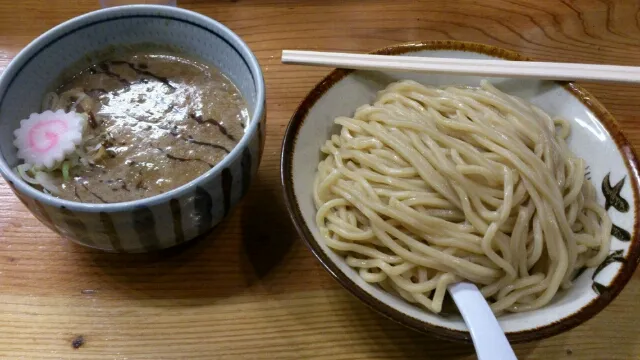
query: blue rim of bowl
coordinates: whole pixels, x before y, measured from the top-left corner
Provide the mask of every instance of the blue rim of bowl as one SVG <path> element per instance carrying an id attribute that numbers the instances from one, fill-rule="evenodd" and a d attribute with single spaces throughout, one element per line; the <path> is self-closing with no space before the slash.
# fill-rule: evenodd
<path id="1" fill-rule="evenodd" d="M 64 207 L 72 211 L 87 212 L 114 212 L 125 211 L 140 206 L 152 206 L 167 202 L 172 198 L 179 197 L 190 191 L 200 182 L 214 179 L 248 144 L 250 135 L 256 132 L 264 112 L 265 94 L 265 86 L 262 72 L 257 59 L 246 43 L 237 35 L 223 24 L 201 14 L 180 8 L 161 5 L 128 5 L 101 9 L 73 18 L 49 30 L 34 40 L 19 52 L 0 76 L 0 105 L 4 99 L 4 94 L 25 66 L 44 49 L 55 44 L 59 40 L 80 30 L 104 22 L 132 18 L 157 18 L 181 22 L 204 30 L 226 42 L 237 52 L 250 70 L 256 89 L 256 101 L 254 110 L 244 135 L 228 155 L 211 169 L 188 183 L 164 193 L 143 199 L 118 203 L 100 204 L 88 204 L 61 199 L 44 193 L 34 188 L 15 175 L 2 155 L 0 158 L 0 174 L 19 191 L 36 200 L 54 207 Z M 216 29 L 219 33 L 212 31 Z"/>
<path id="2" fill-rule="evenodd" d="M 291 118 L 283 138 L 281 154 L 281 180 L 286 208 L 301 239 L 324 268 L 335 279 L 346 289 L 366 305 L 381 315 L 408 328 L 444 339 L 470 343 L 471 339 L 469 332 L 457 330 L 425 322 L 405 314 L 371 295 L 340 270 L 319 245 L 306 223 L 299 208 L 293 185 L 293 153 L 299 131 L 305 120 L 309 111 L 323 95 L 341 80 L 351 74 L 355 70 L 336 69 L 315 85 L 301 102 Z M 612 138 L 618 149 L 628 172 L 634 197 L 635 218 L 633 227 L 634 233 L 630 243 L 626 259 L 606 290 L 578 310 L 546 325 L 530 329 L 506 333 L 508 340 L 513 343 L 522 343 L 547 338 L 569 330 L 583 323 L 603 310 L 621 291 L 631 278 L 640 260 L 640 208 L 639 189 L 640 185 L 639 163 L 633 148 L 627 140 L 615 119 L 597 99 L 581 87 L 570 82 L 556 82 L 595 114 Z M 391 55 L 398 55 L 425 50 L 446 50 L 474 52 L 514 61 L 531 61 L 531 59 L 514 51 L 479 43 L 448 40 L 415 42 L 397 44 L 373 51 L 372 54 Z"/>

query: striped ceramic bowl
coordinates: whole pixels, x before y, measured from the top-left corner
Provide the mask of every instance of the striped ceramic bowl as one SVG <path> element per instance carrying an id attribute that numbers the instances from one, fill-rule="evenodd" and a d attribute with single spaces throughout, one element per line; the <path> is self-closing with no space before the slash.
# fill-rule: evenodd
<path id="1" fill-rule="evenodd" d="M 0 172 L 16 195 L 39 220 L 62 236 L 82 245 L 107 251 L 124 252 L 144 252 L 170 247 L 191 239 L 207 231 L 223 219 L 245 194 L 258 168 L 263 148 L 265 133 L 265 93 L 263 77 L 257 60 L 246 44 L 234 33 L 216 21 L 196 13 L 173 7 L 141 5 L 104 9 L 72 19 L 50 30 L 36 39 L 17 55 L 0 77 Z M 18 126 L 21 119 L 38 110 L 44 94 L 68 66 L 110 46 L 137 43 L 153 43 L 175 47 L 187 54 L 199 57 L 218 67 L 238 86 L 248 103 L 252 116 L 243 138 L 227 157 L 211 170 L 187 184 L 166 193 L 137 201 L 109 204 L 86 204 L 62 200 L 45 194 L 31 187 L 12 172 L 18 161 L 13 143 L 13 132 Z"/>

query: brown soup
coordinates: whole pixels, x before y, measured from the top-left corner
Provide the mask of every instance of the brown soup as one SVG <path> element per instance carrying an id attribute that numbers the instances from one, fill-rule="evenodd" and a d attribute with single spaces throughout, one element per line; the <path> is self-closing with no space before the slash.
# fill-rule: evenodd
<path id="1" fill-rule="evenodd" d="M 71 110 L 87 114 L 89 118 L 82 153 L 83 163 L 71 167 L 68 178 L 64 180 L 62 171 L 51 172 L 62 191 L 56 196 L 69 200 L 90 203 L 110 203 L 137 200 L 165 192 L 187 183 L 213 167 L 229 153 L 243 136 L 249 117 L 246 103 L 236 86 L 218 70 L 210 65 L 169 52 L 131 52 L 94 65 L 78 73 L 59 87 L 52 99 L 45 99 L 49 108 Z"/>

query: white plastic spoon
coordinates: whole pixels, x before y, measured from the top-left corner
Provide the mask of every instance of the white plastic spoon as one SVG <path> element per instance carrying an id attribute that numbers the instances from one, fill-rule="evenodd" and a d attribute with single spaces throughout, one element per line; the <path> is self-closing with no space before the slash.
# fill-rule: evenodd
<path id="1" fill-rule="evenodd" d="M 495 316 L 480 291 L 474 284 L 466 282 L 461 282 L 447 286 L 448 290 L 461 314 L 470 332 L 478 358 L 478 360 L 518 360 Z"/>

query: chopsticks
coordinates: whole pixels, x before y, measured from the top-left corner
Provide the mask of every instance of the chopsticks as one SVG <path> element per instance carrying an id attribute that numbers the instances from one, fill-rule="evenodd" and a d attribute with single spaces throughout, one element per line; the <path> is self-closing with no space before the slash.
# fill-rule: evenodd
<path id="1" fill-rule="evenodd" d="M 396 56 L 327 52 L 288 50 L 282 50 L 282 62 L 288 64 L 311 65 L 350 69 L 424 72 L 457 75 L 468 75 L 502 77 L 530 78 L 548 80 L 588 81 L 630 83 L 640 83 L 640 67 L 630 66 L 603 65 L 570 63 L 491 60 L 442 58 L 409 56 Z"/>

